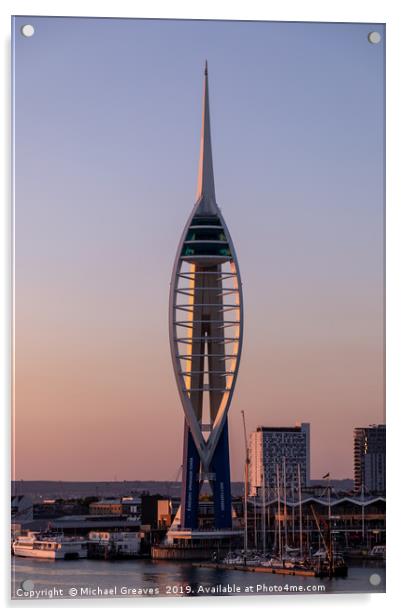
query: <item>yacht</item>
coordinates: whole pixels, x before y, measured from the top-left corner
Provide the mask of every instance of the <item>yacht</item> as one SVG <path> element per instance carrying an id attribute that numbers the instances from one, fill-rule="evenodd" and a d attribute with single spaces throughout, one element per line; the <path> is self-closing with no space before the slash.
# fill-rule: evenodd
<path id="1" fill-rule="evenodd" d="M 233 553 L 229 552 L 226 556 L 223 561 L 224 564 L 233 565 L 252 566 L 256 566 L 260 565 L 261 559 L 257 554 L 247 554 L 247 556 L 243 553 Z"/>
<path id="2" fill-rule="evenodd" d="M 369 557 L 379 559 L 385 559 L 386 555 L 386 546 L 384 545 L 377 545 L 373 547 L 369 553 Z"/>
<path id="3" fill-rule="evenodd" d="M 267 560 L 263 560 L 261 563 L 261 566 L 270 568 L 273 567 L 273 568 L 278 567 L 283 567 L 283 560 L 279 560 L 281 559 L 274 557 L 272 557 Z"/>
<path id="4" fill-rule="evenodd" d="M 87 543 L 85 539 L 78 537 L 66 537 L 62 535 L 41 534 L 30 530 L 27 534 L 18 536 L 13 542 L 13 554 L 19 556 L 54 560 L 57 559 L 62 559 L 66 560 L 83 558 L 87 558 Z"/>

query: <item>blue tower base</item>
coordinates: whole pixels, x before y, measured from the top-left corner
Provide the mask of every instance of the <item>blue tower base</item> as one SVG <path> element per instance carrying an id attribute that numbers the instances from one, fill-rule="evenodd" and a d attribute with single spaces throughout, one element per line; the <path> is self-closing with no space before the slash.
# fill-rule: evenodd
<path id="1" fill-rule="evenodd" d="M 214 528 L 219 529 L 232 529 L 232 514 L 229 453 L 228 426 L 226 418 L 210 467 L 209 472 L 213 473 L 214 478 L 209 481 L 212 490 L 214 507 Z M 184 430 L 183 469 L 181 499 L 181 527 L 196 530 L 199 526 L 199 496 L 201 484 L 200 477 L 200 458 L 190 430 L 185 421 Z"/>

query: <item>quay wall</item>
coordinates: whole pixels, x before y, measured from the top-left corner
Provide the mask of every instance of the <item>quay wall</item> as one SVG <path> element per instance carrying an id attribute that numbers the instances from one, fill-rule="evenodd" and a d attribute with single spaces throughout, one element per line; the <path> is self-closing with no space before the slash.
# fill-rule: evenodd
<path id="1" fill-rule="evenodd" d="M 162 546 L 161 546 L 152 546 L 151 551 L 151 558 L 157 560 L 174 560 L 179 561 L 210 560 L 213 549 L 209 548 L 197 547 Z"/>

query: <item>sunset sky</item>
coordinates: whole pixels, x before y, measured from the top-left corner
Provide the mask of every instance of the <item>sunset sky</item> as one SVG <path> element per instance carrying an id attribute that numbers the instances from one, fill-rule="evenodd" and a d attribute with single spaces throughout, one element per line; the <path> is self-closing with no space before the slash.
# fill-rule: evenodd
<path id="1" fill-rule="evenodd" d="M 52 480 L 175 479 L 182 460 L 183 416 L 171 363 L 168 335 L 168 299 L 171 270 L 179 238 L 195 199 L 201 118 L 203 64 L 208 59 L 212 134 L 216 195 L 237 250 L 243 283 L 245 328 L 242 360 L 229 418 L 232 479 L 241 480 L 244 450 L 240 409 L 245 409 L 248 431 L 259 425 L 288 425 L 311 421 L 311 463 L 313 479 L 327 472 L 338 478 L 353 476 L 353 427 L 384 421 L 383 341 L 384 161 L 384 26 L 378 25 L 135 20 L 17 17 L 14 22 L 15 121 L 15 478 Z M 19 28 L 26 23 L 34 24 L 35 36 L 24 39 Z M 371 45 L 366 38 L 372 29 L 382 34 L 381 44 Z"/>

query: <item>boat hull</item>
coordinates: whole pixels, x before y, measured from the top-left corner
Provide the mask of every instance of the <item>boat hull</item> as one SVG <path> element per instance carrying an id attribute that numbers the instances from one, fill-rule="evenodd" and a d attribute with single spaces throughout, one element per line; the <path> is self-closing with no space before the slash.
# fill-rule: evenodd
<path id="1" fill-rule="evenodd" d="M 87 558 L 87 551 L 79 550 L 67 552 L 56 550 L 30 549 L 31 548 L 17 547 L 15 545 L 13 551 L 15 556 L 32 558 L 48 560 L 71 560 L 83 558 Z"/>

